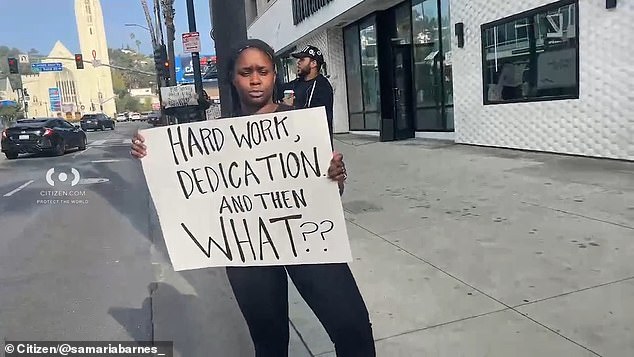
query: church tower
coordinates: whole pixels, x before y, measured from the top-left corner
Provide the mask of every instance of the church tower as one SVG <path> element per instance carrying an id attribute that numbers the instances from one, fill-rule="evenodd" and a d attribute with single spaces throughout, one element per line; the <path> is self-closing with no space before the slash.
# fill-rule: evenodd
<path id="1" fill-rule="evenodd" d="M 95 59 L 105 64 L 110 64 L 106 34 L 100 0 L 75 0 L 75 13 L 80 46 L 84 61 L 91 61 Z M 106 115 L 114 116 L 116 111 L 114 96 L 112 77 L 110 68 L 105 66 L 93 67 L 92 63 L 85 63 L 85 69 L 80 71 L 79 80 L 82 92 L 89 92 L 90 98 L 84 97 L 83 101 L 87 111 L 94 111 L 98 112 L 103 111 Z"/>

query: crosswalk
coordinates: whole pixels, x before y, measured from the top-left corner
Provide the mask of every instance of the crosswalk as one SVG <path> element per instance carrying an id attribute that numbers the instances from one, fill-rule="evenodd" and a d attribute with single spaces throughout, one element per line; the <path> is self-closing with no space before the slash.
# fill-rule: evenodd
<path id="1" fill-rule="evenodd" d="M 89 142 L 88 141 L 88 146 L 91 147 L 100 147 L 121 146 L 130 146 L 132 142 L 131 139 L 127 138 L 129 139 L 110 139 L 96 140 Z"/>

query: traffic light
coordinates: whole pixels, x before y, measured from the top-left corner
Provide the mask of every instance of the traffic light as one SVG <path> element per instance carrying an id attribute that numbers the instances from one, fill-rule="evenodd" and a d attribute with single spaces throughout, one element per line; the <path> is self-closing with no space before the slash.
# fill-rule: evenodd
<path id="1" fill-rule="evenodd" d="M 77 69 L 84 69 L 83 55 L 81 54 L 75 54 L 75 58 L 76 66 Z"/>
<path id="2" fill-rule="evenodd" d="M 169 79 L 170 75 L 170 64 L 167 57 L 167 51 L 165 45 L 160 45 L 154 49 L 154 56 L 155 68 L 158 75 L 163 78 Z"/>
<path id="3" fill-rule="evenodd" d="M 8 58 L 9 73 L 12 74 L 19 74 L 18 62 L 16 58 Z"/>

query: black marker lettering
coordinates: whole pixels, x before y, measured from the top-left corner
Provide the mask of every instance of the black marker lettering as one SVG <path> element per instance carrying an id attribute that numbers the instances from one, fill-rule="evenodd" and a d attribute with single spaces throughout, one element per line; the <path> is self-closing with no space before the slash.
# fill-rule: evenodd
<path id="1" fill-rule="evenodd" d="M 212 247 L 211 246 L 212 242 L 231 262 L 233 260 L 232 255 L 226 234 L 224 226 L 224 222 L 222 217 L 220 217 L 220 220 L 223 233 L 225 249 L 224 249 L 210 236 L 208 237 L 207 248 L 206 250 L 199 241 L 195 237 L 183 222 L 181 226 L 187 234 L 194 242 L 199 249 L 209 258 L 211 258 L 211 251 Z"/>
<path id="2" fill-rule="evenodd" d="M 292 230 L 289 223 L 290 220 L 301 219 L 303 215 L 299 214 L 297 215 L 292 215 L 288 216 L 269 219 L 269 222 L 273 224 L 280 221 L 284 221 L 287 231 L 292 250 L 294 256 L 297 257 L 297 253 L 292 233 Z"/>
<path id="3" fill-rule="evenodd" d="M 276 117 L 274 117 L 274 122 L 275 128 L 277 135 L 278 139 L 281 139 L 280 131 L 280 127 L 282 127 L 284 131 L 286 137 L 290 136 L 289 135 L 289 133 L 284 123 L 287 118 L 288 117 L 284 117 L 284 118 L 280 120 Z"/>
<path id="4" fill-rule="evenodd" d="M 273 206 L 277 209 L 282 208 L 281 198 L 280 197 L 280 193 L 278 192 L 272 192 L 271 195 L 271 200 L 273 204 Z"/>
<path id="5" fill-rule="evenodd" d="M 272 123 L 270 119 L 265 119 L 260 121 L 261 128 L 264 140 L 266 142 L 270 140 L 271 141 L 275 140 L 275 139 L 271 130 Z"/>
<path id="6" fill-rule="evenodd" d="M 214 141 L 217 151 L 221 151 L 224 145 L 225 139 L 224 133 L 223 133 L 221 129 L 217 128 L 212 129 Z"/>
<path id="7" fill-rule="evenodd" d="M 263 245 L 266 244 L 270 244 L 276 258 L 279 260 L 279 255 L 272 240 L 270 235 L 262 218 L 260 216 L 259 221 L 259 226 L 260 248 L 260 260 L 263 260 Z M 267 242 L 263 242 L 263 234 L 266 236 Z"/>
<path id="8" fill-rule="evenodd" d="M 201 155 L 204 154 L 203 149 L 198 142 L 198 141 L 194 132 L 191 127 L 187 129 L 188 131 L 188 140 L 189 152 L 189 156 L 192 157 L 194 156 L 194 148 L 198 149 Z"/>
<path id="9" fill-rule="evenodd" d="M 245 173 L 244 178 L 245 176 L 245 186 L 249 187 L 249 177 L 252 176 L 254 180 L 255 180 L 257 184 L 260 184 L 260 180 L 253 170 L 250 163 L 247 161 L 245 161 L 245 167 L 244 169 Z"/>
<path id="10" fill-rule="evenodd" d="M 227 189 L 229 187 L 228 184 L 226 176 L 221 162 L 217 165 L 219 166 L 220 176 L 222 177 L 224 185 Z"/>
<path id="11" fill-rule="evenodd" d="M 229 180 L 234 188 L 239 188 L 241 183 L 241 179 L 239 176 L 237 180 L 237 185 L 234 181 L 233 168 L 236 167 L 237 169 L 238 165 L 236 162 L 232 162 L 230 165 L 229 170 Z"/>
<path id="12" fill-rule="evenodd" d="M 307 170 L 307 166 L 309 166 L 315 175 L 316 177 L 320 177 L 321 173 L 319 165 L 319 161 L 317 153 L 317 147 L 313 147 L 313 158 L 314 167 L 311 163 L 311 162 L 303 151 L 300 152 L 301 160 L 302 160 L 302 164 L 306 178 L 308 178 L 309 174 Z"/>
<path id="13" fill-rule="evenodd" d="M 257 158 L 254 160 L 257 162 L 264 160 L 266 160 L 267 167 L 270 180 L 273 181 L 274 179 L 271 166 L 270 159 L 276 157 L 276 154 L 272 154 L 270 155 L 265 157 Z"/>
<path id="14" fill-rule="evenodd" d="M 289 204 L 289 199 L 291 198 L 286 195 L 287 194 L 291 191 L 285 190 L 287 191 L 282 191 L 281 194 L 282 198 L 282 202 L 284 202 L 284 207 L 288 209 L 292 208 Z"/>
<path id="15" fill-rule="evenodd" d="M 242 244 L 248 243 L 251 249 L 254 261 L 256 259 L 256 255 L 251 238 L 246 219 L 243 218 L 242 220 L 247 238 L 246 240 L 239 240 L 238 236 L 239 236 L 236 230 L 234 219 L 230 219 L 230 222 L 235 239 L 239 252 L 241 260 L 244 264 L 245 260 L 244 252 L 242 248 Z"/>
<path id="16" fill-rule="evenodd" d="M 185 171 L 179 170 L 177 174 L 181 188 L 186 199 L 189 199 L 192 194 L 193 194 L 194 186 L 193 181 L 190 175 Z M 187 181 L 189 184 L 187 188 L 186 186 L 186 182 Z M 185 180 L 183 176 L 187 176 L 187 180 Z"/>
<path id="17" fill-rule="evenodd" d="M 303 207 L 307 207 L 306 199 L 305 198 L 303 189 L 299 189 L 299 194 L 296 190 L 292 190 L 292 195 L 295 202 L 296 207 L 299 208 Z"/>
<path id="18" fill-rule="evenodd" d="M 223 196 L 219 213 L 220 214 L 222 215 L 225 209 L 229 211 L 229 213 L 233 214 L 233 212 L 229 203 L 226 196 Z"/>
<path id="19" fill-rule="evenodd" d="M 199 168 L 195 168 L 197 169 L 192 169 L 192 175 L 198 189 L 199 193 L 204 194 L 208 193 L 206 192 L 208 191 L 204 191 L 200 184 L 204 180 L 199 179 L 196 174 L 196 172 L 202 170 Z"/>
<path id="20" fill-rule="evenodd" d="M 251 137 L 251 142 L 252 140 L 253 145 L 257 146 L 261 144 L 262 140 L 262 136 L 261 127 L 255 123 L 248 122 L 247 125 L 248 130 Z"/>
<path id="21" fill-rule="evenodd" d="M 283 155 L 282 153 L 279 153 L 279 158 L 280 166 L 282 170 L 282 172 L 283 178 L 287 178 L 287 174 L 284 162 Z"/>
<path id="22" fill-rule="evenodd" d="M 262 205 L 265 210 L 267 209 L 267 205 L 264 199 L 264 195 L 268 195 L 270 193 L 258 193 L 253 195 L 256 197 L 259 197 Z"/>
<path id="23" fill-rule="evenodd" d="M 235 129 L 233 125 L 232 126 L 231 124 L 230 129 L 236 142 L 237 143 L 239 148 L 243 148 L 242 147 L 245 143 L 249 148 L 250 150 L 252 147 L 251 138 L 247 135 L 241 134 L 240 138 L 238 138 L 238 136 L 235 131 Z M 248 127 L 248 122 L 247 125 Z"/>
<path id="24" fill-rule="evenodd" d="M 299 158 L 296 153 L 291 152 L 287 154 L 286 163 L 286 167 L 288 172 L 291 177 L 296 178 L 299 176 L 300 170 L 300 165 Z"/>
<path id="25" fill-rule="evenodd" d="M 210 167 L 205 167 L 205 171 L 210 188 L 212 192 L 215 192 L 218 188 L 220 183 L 218 175 L 214 169 Z"/>
<path id="26" fill-rule="evenodd" d="M 206 154 L 209 155 L 210 153 L 210 149 L 211 147 L 211 151 L 215 151 L 214 145 L 210 137 L 212 133 L 211 129 L 205 128 L 200 128 L 199 133 L 200 131 L 202 145 L 204 149 Z"/>
<path id="27" fill-rule="evenodd" d="M 176 129 L 178 137 L 178 141 L 174 141 L 172 133 L 172 128 L 168 127 L 167 129 L 168 137 L 170 141 L 170 146 L 172 150 L 174 160 L 176 165 L 179 165 L 179 161 L 176 152 L 174 148 L 176 146 L 180 146 L 181 152 L 184 158 L 185 162 L 188 160 L 186 155 L 185 148 L 182 141 L 181 130 L 180 126 L 177 126 Z"/>

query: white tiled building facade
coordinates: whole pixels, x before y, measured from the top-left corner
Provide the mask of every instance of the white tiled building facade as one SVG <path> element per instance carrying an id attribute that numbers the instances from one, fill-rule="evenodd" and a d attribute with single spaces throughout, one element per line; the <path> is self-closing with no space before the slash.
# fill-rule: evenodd
<path id="1" fill-rule="evenodd" d="M 606 0 L 517 0 L 424 0 L 398 1 L 376 0 L 246 0 L 248 36 L 266 41 L 282 55 L 310 43 L 325 51 L 328 76 L 335 90 L 335 132 L 357 131 L 353 120 L 355 103 L 361 100 L 365 111 L 373 101 L 366 92 L 360 97 L 346 72 L 355 61 L 350 58 L 350 47 L 344 43 L 344 30 L 354 26 L 361 30 L 372 20 L 377 52 L 367 52 L 369 47 L 361 47 L 361 63 L 367 53 L 378 58 L 374 73 L 365 61 L 361 66 L 364 90 L 368 85 L 367 77 L 372 75 L 379 98 L 380 125 L 367 128 L 361 132 L 391 140 L 415 136 L 452 139 L 459 143 L 512 148 L 608 158 L 634 160 L 634 6 L 634 0 L 618 0 L 616 8 L 606 8 Z M 394 35 L 405 27 L 399 21 L 408 8 L 412 9 L 408 31 L 428 24 L 430 9 L 435 9 L 440 31 L 415 35 L 399 44 L 412 47 L 411 112 L 389 104 L 398 96 L 392 96 L 393 87 L 397 86 L 395 66 L 381 48 L 394 47 L 394 39 L 385 34 L 394 27 Z M 535 19 L 536 32 L 522 30 L 525 19 Z M 456 24 L 464 27 L 464 45 L 459 47 Z M 426 124 L 425 116 L 438 115 L 437 125 Z M 407 119 L 413 128 L 403 131 L 398 121 Z M 392 135 L 392 126 L 402 131 L 405 136 Z M 432 102 L 432 92 L 438 109 L 424 107 Z M 294 20 L 302 10 L 300 22 Z"/>

